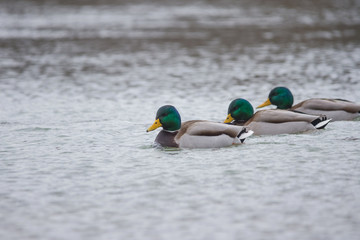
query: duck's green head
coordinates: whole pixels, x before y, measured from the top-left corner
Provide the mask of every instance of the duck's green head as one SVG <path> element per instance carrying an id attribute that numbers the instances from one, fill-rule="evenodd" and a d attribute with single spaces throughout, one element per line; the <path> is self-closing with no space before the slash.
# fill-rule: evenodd
<path id="1" fill-rule="evenodd" d="M 292 107 L 293 101 L 293 96 L 291 92 L 288 88 L 284 87 L 277 87 L 273 89 L 272 89 L 270 93 L 269 94 L 268 99 L 262 104 L 257 107 L 257 108 L 261 108 L 272 104 L 277 106 L 278 109 L 287 109 Z"/>
<path id="2" fill-rule="evenodd" d="M 230 104 L 228 110 L 228 115 L 224 123 L 229 123 L 235 120 L 236 121 L 246 121 L 252 117 L 254 113 L 254 110 L 252 106 L 247 100 L 240 98 L 233 100 Z"/>
<path id="3" fill-rule="evenodd" d="M 150 126 L 147 130 L 147 132 L 152 131 L 158 128 L 159 127 L 163 127 L 164 130 L 173 131 L 179 130 L 181 126 L 181 119 L 180 115 L 174 106 L 168 105 L 166 105 L 159 108 L 156 115 L 156 119 L 152 126 Z"/>

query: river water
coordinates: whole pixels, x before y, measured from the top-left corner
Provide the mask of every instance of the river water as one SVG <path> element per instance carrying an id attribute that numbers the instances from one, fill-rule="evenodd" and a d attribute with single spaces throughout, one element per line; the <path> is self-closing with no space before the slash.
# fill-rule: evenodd
<path id="1" fill-rule="evenodd" d="M 170 239 L 175 240 L 190 239 L 358 239 L 360 235 L 360 121 L 330 123 L 326 130 L 301 134 L 258 137 L 251 137 L 241 146 L 220 149 L 164 150 L 151 147 L 158 131 L 146 133 L 146 129 L 153 123 L 156 111 L 162 105 L 171 104 L 177 107 L 183 120 L 200 119 L 224 121 L 230 101 L 239 97 L 246 98 L 255 106 L 263 102 L 272 88 L 281 85 L 289 87 L 294 93 L 295 103 L 310 97 L 334 97 L 360 102 L 360 3 L 356 1 L 221 1 L 83 1 L 0 1 L 0 239 Z"/>

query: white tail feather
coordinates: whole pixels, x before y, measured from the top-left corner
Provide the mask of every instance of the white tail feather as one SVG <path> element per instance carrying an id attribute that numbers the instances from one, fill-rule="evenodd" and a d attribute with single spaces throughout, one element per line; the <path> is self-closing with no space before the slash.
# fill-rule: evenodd
<path id="1" fill-rule="evenodd" d="M 240 140 L 245 140 L 246 138 L 251 136 L 251 134 L 252 136 L 254 132 L 251 130 L 247 130 L 246 132 L 242 133 L 239 137 Z"/>
<path id="2" fill-rule="evenodd" d="M 326 126 L 332 119 L 327 119 L 327 120 L 319 122 L 319 123 L 314 126 L 316 129 L 320 129 Z"/>

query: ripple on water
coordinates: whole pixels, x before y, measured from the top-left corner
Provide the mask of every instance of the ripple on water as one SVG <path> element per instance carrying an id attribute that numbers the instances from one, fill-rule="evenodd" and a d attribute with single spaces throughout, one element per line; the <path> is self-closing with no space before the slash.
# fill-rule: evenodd
<path id="1" fill-rule="evenodd" d="M 325 1 L 277 2 L 263 1 L 184 1 L 179 5 L 158 0 L 152 3 L 123 1 L 74 1 L 37 3 L 22 1 L 0 2 L 0 74 L 0 198 L 0 239 L 146 239 L 150 238 L 161 239 L 319 239 L 357 239 L 359 235 L 359 147 L 359 120 L 347 122 L 331 122 L 325 130 L 300 134 L 257 137 L 249 137 L 243 145 L 217 149 L 178 149 L 153 147 L 157 132 L 146 133 L 146 128 L 153 123 L 157 109 L 165 103 L 177 106 L 183 120 L 203 119 L 222 122 L 226 116 L 228 105 L 234 98 L 246 98 L 255 106 L 263 102 L 272 87 L 285 84 L 293 91 L 296 102 L 312 97 L 334 97 L 360 102 L 360 82 L 359 7 L 353 2 Z"/>

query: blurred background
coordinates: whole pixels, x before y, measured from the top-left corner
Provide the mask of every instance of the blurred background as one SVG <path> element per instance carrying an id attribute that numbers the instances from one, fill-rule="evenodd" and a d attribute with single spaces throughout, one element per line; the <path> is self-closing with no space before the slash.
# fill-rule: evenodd
<path id="1" fill-rule="evenodd" d="M 219 1 L 120 1 L 110 0 L 98 1 L 84 0 L 80 1 L 1 1 L 0 45 L 2 102 L 8 105 L 29 99 L 36 100 L 59 101 L 64 98 L 71 102 L 93 99 L 105 99 L 115 101 L 145 101 L 152 112 L 165 102 L 173 102 L 174 106 L 179 101 L 196 102 L 195 107 L 210 101 L 218 103 L 217 114 L 234 97 L 245 97 L 254 104 L 262 103 L 273 86 L 286 85 L 295 93 L 295 103 L 307 97 L 343 97 L 354 101 L 358 99 L 360 60 L 359 46 L 360 40 L 360 1 L 322 1 Z M 207 114 L 208 109 L 199 106 L 196 110 L 207 109 L 197 118 L 216 118 Z"/>
<path id="2" fill-rule="evenodd" d="M 205 151 L 163 151 L 150 147 L 157 133 L 144 133 L 154 120 L 157 109 L 165 103 L 177 106 L 183 120 L 200 119 L 224 121 L 230 101 L 239 97 L 246 98 L 255 106 L 263 102 L 272 88 L 281 85 L 292 89 L 295 103 L 311 97 L 343 98 L 360 103 L 360 0 L 344 0 L 291 1 L 283 0 L 203 0 L 197 1 L 133 0 L 129 1 L 103 0 L 18 0 L 0 2 L 0 239 L 150 239 L 208 239 L 357 239 L 360 234 L 359 167 L 359 121 L 331 123 L 322 133 L 258 138 L 251 138 L 243 147 Z"/>

